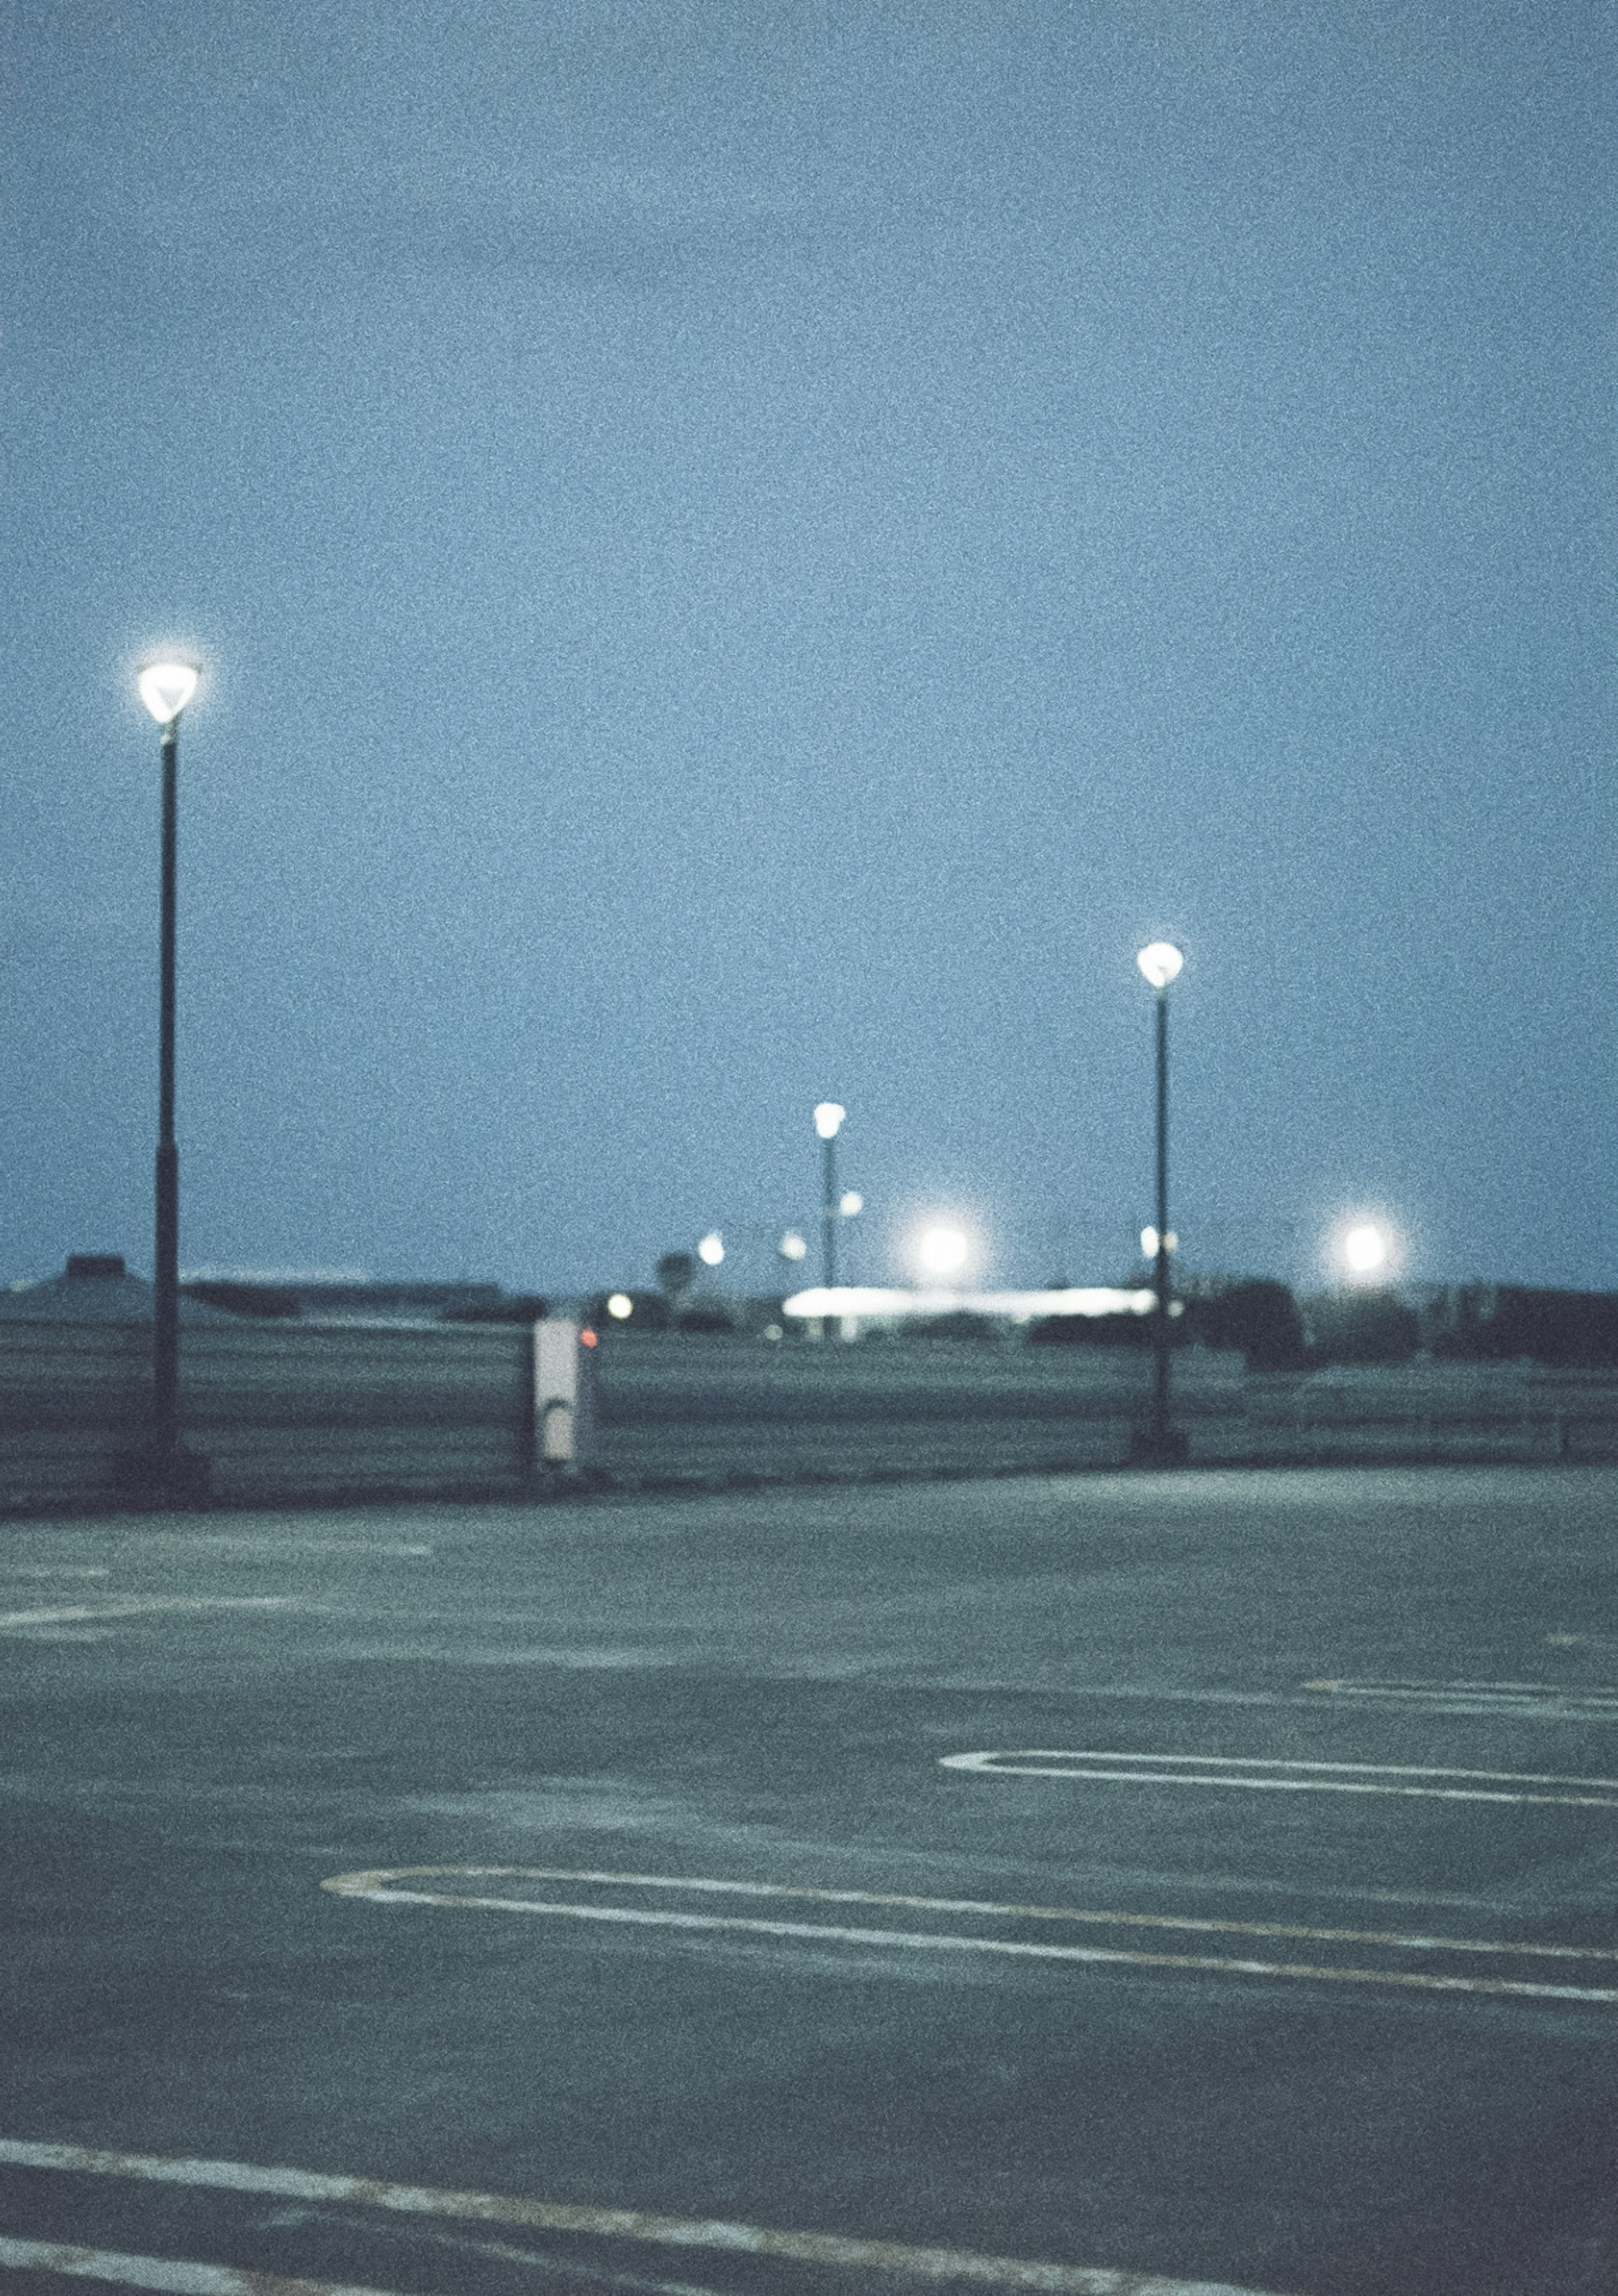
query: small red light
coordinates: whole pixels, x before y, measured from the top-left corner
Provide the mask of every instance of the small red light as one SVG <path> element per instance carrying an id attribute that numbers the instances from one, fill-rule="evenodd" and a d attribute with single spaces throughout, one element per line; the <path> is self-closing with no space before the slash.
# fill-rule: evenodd
<path id="1" fill-rule="evenodd" d="M 580 1342 L 584 1347 L 594 1348 L 598 1344 L 598 1335 L 593 1329 L 587 1327 L 580 1331 Z"/>

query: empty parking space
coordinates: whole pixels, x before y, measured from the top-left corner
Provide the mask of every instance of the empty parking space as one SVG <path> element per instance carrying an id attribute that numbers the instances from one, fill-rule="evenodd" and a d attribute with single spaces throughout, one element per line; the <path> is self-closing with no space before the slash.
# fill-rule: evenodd
<path id="1" fill-rule="evenodd" d="M 1485 2296 L 1597 2286 L 1614 2251 L 1604 2145 L 1618 2121 L 1615 1718 L 1599 1637 L 1617 1478 L 1579 1472 L 1109 1479 L 614 1505 L 42 1527 L 15 1533 L 5 1703 L 8 1932 L 18 1941 L 0 2092 L 0 2267 L 24 2288 L 76 2276 L 155 2287 L 304 2284 L 448 2296 L 537 2284 L 831 2292 L 930 2280 L 1097 2292 L 1233 2290 L 1302 2296 Z M 472 2197 L 487 2216 L 376 2200 L 382 2192 Z"/>

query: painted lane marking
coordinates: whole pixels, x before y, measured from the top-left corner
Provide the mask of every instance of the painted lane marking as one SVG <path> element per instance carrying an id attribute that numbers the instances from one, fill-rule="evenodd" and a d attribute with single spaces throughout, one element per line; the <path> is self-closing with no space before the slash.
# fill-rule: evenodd
<path id="1" fill-rule="evenodd" d="M 334 1894 L 372 1902 L 521 1914 L 628 1926 L 732 1932 L 821 1944 L 847 1944 L 881 1948 L 969 1953 L 1074 1964 L 1185 1970 L 1266 1978 L 1365 1984 L 1441 1992 L 1618 2004 L 1618 1988 L 1494 1977 L 1462 1977 L 1416 1972 L 1077 1945 L 1048 1944 L 966 1935 L 957 1931 L 922 1931 L 587 1904 L 571 1901 L 398 1888 L 396 1883 L 411 1880 L 554 1878 L 618 1886 L 730 1890 L 746 1894 L 814 1895 L 773 1885 L 606 1874 L 587 1875 L 509 1867 L 425 1867 L 365 1871 L 328 1878 L 320 1887 Z M 1209 1923 L 1246 1934 L 1293 1934 L 1318 1941 L 1334 1937 L 1334 1932 Z M 1117 1916 L 1052 1907 L 1040 1910 L 1047 1917 L 1116 1923 Z M 950 1902 L 873 1896 L 864 1902 L 940 1906 Z M 1461 1948 L 1513 1956 L 1514 1948 L 1481 1945 Z M 1415 1944 L 1416 1950 L 1448 1950 L 1441 1942 Z M 988 1909 L 1002 1915 L 1026 1911 L 1007 1906 Z M 1157 1916 L 1124 1917 L 1154 1924 Z"/>
<path id="2" fill-rule="evenodd" d="M 988 1775 L 1087 1779 L 1190 1786 L 1390 1795 L 1499 1803 L 1540 1803 L 1618 1809 L 1618 1780 L 1416 1766 L 1274 1760 L 1262 1759 L 1071 1750 L 1019 1750 L 970 1752 L 940 1758 L 940 1767 Z M 1583 1787 L 1602 1790 L 1597 1793 L 1530 1792 L 1494 1790 L 1505 1786 Z M 1381 1783 L 1411 1778 L 1478 1781 L 1464 1786 Z"/>
<path id="3" fill-rule="evenodd" d="M 507 1878 L 838 1904 L 883 1906 L 911 1910 L 1096 1925 L 1364 1944 L 1450 1954 L 1480 1954 L 1509 1958 L 1526 1956 L 1618 1962 L 1618 1948 L 1504 1940 L 1462 1939 L 1433 1935 L 1045 1906 L 1023 1902 L 932 1898 L 893 1892 L 830 1889 L 705 1877 L 660 1875 L 612 1870 L 486 1866 L 424 1866 L 333 1877 L 320 1886 L 336 1894 L 372 1898 L 370 1884 L 411 1878 Z"/>
<path id="4" fill-rule="evenodd" d="M 276 2277 L 259 2272 L 0 2235 L 0 2269 L 43 2272 L 111 2283 L 119 2286 L 168 2292 L 166 2296 L 390 2296 L 391 2292 L 348 2284 Z"/>
<path id="5" fill-rule="evenodd" d="M 925 2280 L 963 2280 L 1042 2292 L 1042 2296 L 1263 2296 L 1263 2292 L 1110 2268 L 1013 2259 L 968 2250 L 914 2247 L 894 2243 L 715 2220 L 689 2219 L 641 2211 L 418 2186 L 292 2169 L 208 2160 L 146 2155 L 0 2137 L 0 2163 L 40 2169 L 120 2177 L 184 2186 L 350 2203 L 410 2215 L 513 2224 L 599 2238 L 777 2258 L 835 2268 L 874 2271 Z M 378 2296 L 378 2292 L 328 2291 L 321 2296 Z"/>
<path id="6" fill-rule="evenodd" d="M 1397 1705 L 1441 1713 L 1511 1715 L 1583 1721 L 1618 1721 L 1618 1691 L 1603 1685 L 1582 1689 L 1544 1684 L 1460 1681 L 1442 1683 L 1323 1678 L 1304 1682 L 1302 1691 L 1357 1703 Z"/>
<path id="7" fill-rule="evenodd" d="M 185 1614 L 224 1611 L 253 1611 L 281 1610 L 296 1606 L 296 1598 L 277 1596 L 213 1597 L 139 1597 L 0 1613 L 0 1631 L 21 1630 L 34 1627 L 70 1623 L 97 1622 L 156 1613 Z"/>

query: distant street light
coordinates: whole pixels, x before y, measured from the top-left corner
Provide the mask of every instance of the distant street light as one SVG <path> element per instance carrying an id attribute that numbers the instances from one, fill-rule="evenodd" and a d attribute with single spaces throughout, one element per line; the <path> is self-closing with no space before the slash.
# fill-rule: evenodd
<path id="1" fill-rule="evenodd" d="M 606 1304 L 608 1315 L 617 1321 L 628 1320 L 634 1313 L 634 1302 L 630 1296 L 622 1292 L 615 1292 L 608 1298 Z"/>
<path id="2" fill-rule="evenodd" d="M 180 1439 L 178 1389 L 178 1161 L 175 1127 L 175 1065 L 177 746 L 178 718 L 196 691 L 200 673 L 193 664 L 165 660 L 147 665 L 136 676 L 140 698 L 160 727 L 162 792 L 160 978 L 160 1111 L 155 1167 L 153 1393 L 152 1446 L 141 1472 L 153 1496 L 200 1496 L 206 1486 L 207 1463 L 184 1452 Z"/>
<path id="3" fill-rule="evenodd" d="M 840 1200 L 839 1209 L 841 1216 L 846 1218 L 857 1217 L 864 1210 L 864 1196 L 858 1192 L 850 1190 L 843 1193 Z"/>
<path id="4" fill-rule="evenodd" d="M 804 1237 L 796 1230 L 788 1230 L 783 1235 L 777 1247 L 779 1257 L 789 1262 L 801 1262 L 807 1257 L 808 1246 Z"/>
<path id="5" fill-rule="evenodd" d="M 1158 1465 L 1181 1463 L 1187 1455 L 1187 1437 L 1170 1426 L 1170 1396 L 1171 1290 L 1170 1257 L 1174 1245 L 1168 1218 L 1168 989 L 1182 970 L 1184 955 L 1175 945 L 1155 941 L 1138 951 L 1138 968 L 1154 992 L 1156 1060 L 1156 1216 L 1154 1226 L 1143 1232 L 1142 1243 L 1154 1260 L 1156 1308 L 1154 1321 L 1154 1408 L 1150 1431 L 1133 1446 L 1136 1457 Z"/>
<path id="6" fill-rule="evenodd" d="M 1343 1234 L 1340 1249 L 1343 1263 L 1351 1275 L 1360 1280 L 1373 1278 L 1387 1270 L 1392 1252 L 1392 1241 L 1388 1231 L 1380 1222 L 1367 1220 L 1355 1223 Z"/>
<path id="7" fill-rule="evenodd" d="M 971 1251 L 970 1239 L 959 1227 L 940 1223 L 931 1226 L 923 1232 L 916 1246 L 917 1257 L 926 1272 L 936 1278 L 944 1279 L 959 1275 L 965 1265 Z"/>
<path id="8" fill-rule="evenodd" d="M 726 1255 L 722 1236 L 715 1230 L 705 1235 L 697 1245 L 697 1255 L 704 1266 L 714 1268 L 722 1264 Z"/>
<path id="9" fill-rule="evenodd" d="M 825 1102 L 817 1105 L 813 1112 L 814 1128 L 823 1145 L 822 1233 L 823 1236 L 823 1283 L 830 1290 L 836 1285 L 836 1223 L 838 1217 L 838 1194 L 836 1184 L 836 1137 L 848 1112 L 839 1103 Z"/>

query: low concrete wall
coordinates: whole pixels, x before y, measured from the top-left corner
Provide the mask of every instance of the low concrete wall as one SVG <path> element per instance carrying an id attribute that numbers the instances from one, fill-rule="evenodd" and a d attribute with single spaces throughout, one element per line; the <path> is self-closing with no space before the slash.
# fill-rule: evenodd
<path id="1" fill-rule="evenodd" d="M 185 1444 L 209 1459 L 213 1496 L 229 1503 L 367 1496 L 520 1495 L 534 1477 L 533 1327 L 505 1325 L 353 1328 L 247 1324 L 185 1329 L 181 1346 L 181 1414 Z M 0 1324 L 0 1505 L 15 1509 L 115 1501 L 119 1456 L 140 1447 L 150 1425 L 151 1326 L 20 1323 Z"/>
<path id="2" fill-rule="evenodd" d="M 1121 1466 L 1149 1408 L 1152 1362 L 1145 1353 L 940 1341 L 782 1343 L 686 1337 L 609 1341 L 596 1350 L 595 1446 L 582 1463 L 620 1488 Z M 214 1497 L 238 1504 L 385 1496 L 522 1496 L 557 1487 L 538 1446 L 532 1326 L 344 1327 L 246 1324 L 190 1328 L 182 1336 L 182 1416 L 187 1444 L 209 1460 Z M 1237 1357 L 1192 1349 L 1175 1358 L 1174 1414 L 1195 1464 L 1412 1460 L 1618 1460 L 1618 1376 L 1444 1364 L 1247 1378 Z M 16 1512 L 118 1502 L 118 1457 L 142 1444 L 150 1409 L 150 1326 L 0 1322 L 0 1507 Z"/>
<path id="3" fill-rule="evenodd" d="M 630 1485 L 920 1473 L 1000 1473 L 1118 1466 L 1128 1463 L 1131 1431 L 1147 1423 L 1154 1368 L 1148 1352 L 935 1341 L 783 1345 L 672 1337 L 607 1342 L 600 1353 L 600 1464 L 612 1479 Z M 1264 1376 L 1245 1375 L 1240 1355 L 1191 1348 L 1175 1355 L 1172 1418 L 1187 1437 L 1192 1464 L 1324 1464 L 1342 1461 L 1618 1459 L 1618 1376 L 1509 1365 L 1418 1365 Z"/>

